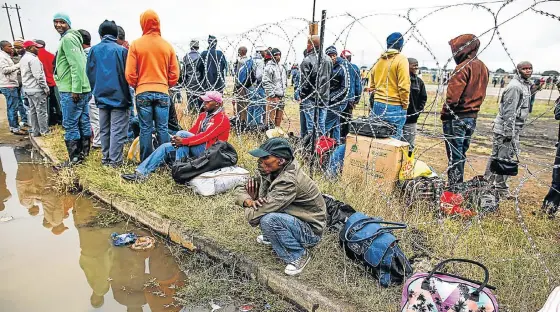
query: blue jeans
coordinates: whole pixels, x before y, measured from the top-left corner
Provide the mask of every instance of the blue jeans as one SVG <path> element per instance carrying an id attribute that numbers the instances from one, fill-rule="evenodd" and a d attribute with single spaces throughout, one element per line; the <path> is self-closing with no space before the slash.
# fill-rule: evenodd
<path id="1" fill-rule="evenodd" d="M 396 128 L 396 134 L 392 138 L 400 140 L 404 140 L 403 135 L 403 128 L 406 121 L 406 116 L 407 110 L 402 108 L 402 106 L 392 105 L 387 104 L 375 101 L 371 112 L 370 117 L 374 120 L 380 120 L 389 124 Z"/>
<path id="2" fill-rule="evenodd" d="M 170 99 L 168 94 L 156 92 L 145 92 L 138 95 L 136 99 L 138 117 L 140 126 L 140 137 L 139 141 L 140 145 L 140 155 L 141 161 L 145 160 L 153 153 L 152 134 L 154 131 L 154 122 L 157 140 L 159 145 L 166 143 L 170 141 L 170 137 L 168 133 L 168 123 Z"/>
<path id="3" fill-rule="evenodd" d="M 443 130 L 447 155 L 448 160 L 449 160 L 447 172 L 449 185 L 455 185 L 463 182 L 464 170 L 466 159 L 466 154 L 469 148 L 471 139 L 476 127 L 476 118 L 464 118 L 457 120 L 447 120 L 443 121 Z"/>
<path id="4" fill-rule="evenodd" d="M 286 263 L 290 263 L 301 258 L 307 248 L 317 245 L 322 238 L 315 234 L 308 224 L 293 216 L 285 213 L 268 213 L 261 218 L 260 223 L 261 230 L 265 238 L 270 242 L 275 253 Z"/>
<path id="5" fill-rule="evenodd" d="M 7 115 L 10 131 L 16 131 L 20 129 L 18 119 L 18 110 L 21 105 L 21 98 L 18 92 L 18 89 L 14 87 L 15 88 L 0 88 L 0 93 L 2 93 L 6 99 L 7 105 Z"/>
<path id="6" fill-rule="evenodd" d="M 247 123 L 250 125 L 263 125 L 263 118 L 265 111 L 266 102 L 264 89 L 261 87 L 257 89 L 253 87 L 248 88 L 248 93 L 250 101 L 247 111 L 248 111 Z"/>
<path id="7" fill-rule="evenodd" d="M 22 91 L 22 88 L 18 88 L 18 92 L 21 100 L 18 109 L 19 114 L 22 122 L 26 124 L 28 124 L 28 119 L 29 103 L 28 99 L 25 97 Z"/>
<path id="8" fill-rule="evenodd" d="M 345 155 L 346 144 L 342 144 L 338 146 L 337 146 L 334 151 L 331 155 L 329 162 L 328 170 L 327 172 L 327 176 L 334 178 L 338 177 L 344 165 L 344 161 Z"/>
<path id="9" fill-rule="evenodd" d="M 315 113 L 315 101 L 312 99 L 309 99 L 302 101 L 300 108 L 300 116 L 304 116 L 300 121 L 302 130 L 304 130 L 303 122 L 305 126 L 306 133 L 302 132 L 301 135 L 303 137 L 307 134 L 311 134 L 315 126 L 314 111 Z M 326 134 L 326 127 L 327 109 L 323 107 L 319 107 L 317 110 L 319 114 L 318 136 Z"/>
<path id="10" fill-rule="evenodd" d="M 330 137 L 334 139 L 340 144 L 341 130 L 341 115 L 346 107 L 346 103 L 329 107 L 327 110 L 325 122 L 326 133 L 330 135 Z"/>
<path id="11" fill-rule="evenodd" d="M 173 147 L 171 143 L 162 144 L 136 168 L 136 172 L 144 176 L 146 176 L 154 172 L 158 168 L 169 162 L 170 164 L 175 160 L 180 160 L 186 157 L 199 157 L 205 150 L 205 144 L 193 146 L 184 146 L 177 148 Z M 193 134 L 187 131 L 178 131 L 177 136 L 185 138 L 193 136 Z"/>
<path id="12" fill-rule="evenodd" d="M 65 134 L 64 137 L 66 141 L 79 140 L 83 137 L 92 137 L 92 132 L 89 117 L 89 102 L 92 96 L 90 92 L 80 94 L 80 100 L 75 104 L 72 98 L 72 93 L 68 92 L 60 92 L 60 99 L 63 116 L 63 126 L 65 130 Z"/>

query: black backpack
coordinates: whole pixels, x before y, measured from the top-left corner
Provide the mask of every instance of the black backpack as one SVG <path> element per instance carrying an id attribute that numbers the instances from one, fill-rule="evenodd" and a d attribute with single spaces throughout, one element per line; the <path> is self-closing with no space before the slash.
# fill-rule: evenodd
<path id="1" fill-rule="evenodd" d="M 350 133 L 354 134 L 368 137 L 381 138 L 388 138 L 396 134 L 396 128 L 385 122 L 376 120 L 372 120 L 366 117 L 367 118 L 361 118 L 353 119 L 350 123 L 349 127 Z"/>
<path id="2" fill-rule="evenodd" d="M 172 176 L 176 183 L 181 184 L 185 184 L 197 176 L 203 173 L 221 168 L 233 166 L 237 164 L 238 156 L 236 151 L 232 145 L 227 142 L 222 141 L 218 141 L 209 148 L 201 155 L 197 158 L 182 159 L 181 161 L 176 161 L 172 166 Z"/>

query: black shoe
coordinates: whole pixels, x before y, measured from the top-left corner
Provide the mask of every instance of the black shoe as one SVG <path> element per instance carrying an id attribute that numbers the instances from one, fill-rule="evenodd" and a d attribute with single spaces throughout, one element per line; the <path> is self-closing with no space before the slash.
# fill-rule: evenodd
<path id="1" fill-rule="evenodd" d="M 80 141 L 78 140 L 65 140 L 65 143 L 69 157 L 69 159 L 63 163 L 56 166 L 55 165 L 55 170 L 60 170 L 63 168 L 67 168 L 81 163 L 80 154 Z"/>
<path id="2" fill-rule="evenodd" d="M 91 148 L 91 137 L 82 137 L 81 140 L 81 144 L 82 150 L 81 148 L 82 159 L 84 159 L 89 156 L 89 155 Z"/>
<path id="3" fill-rule="evenodd" d="M 146 180 L 146 177 L 136 172 L 128 174 L 122 174 L 121 176 L 124 180 L 132 182 L 142 182 Z"/>

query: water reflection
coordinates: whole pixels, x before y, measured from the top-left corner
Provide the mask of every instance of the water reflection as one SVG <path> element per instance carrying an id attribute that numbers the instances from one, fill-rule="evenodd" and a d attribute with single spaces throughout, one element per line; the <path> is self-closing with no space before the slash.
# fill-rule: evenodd
<path id="1" fill-rule="evenodd" d="M 140 235 L 150 235 L 144 231 L 125 224 L 110 228 L 84 227 L 99 211 L 92 200 L 84 196 L 62 195 L 55 192 L 50 186 L 51 169 L 42 165 L 33 163 L 28 150 L 15 150 L 0 146 L 0 216 L 13 216 L 15 220 L 0 224 L 0 236 L 15 238 L 10 240 L 0 240 L 0 255 L 8 250 L 10 257 L 1 257 L 0 275 L 5 283 L 0 283 L 0 310 L 11 311 L 123 311 L 178 311 L 182 308 L 173 306 L 173 296 L 177 288 L 183 285 L 185 276 L 166 247 L 160 241 L 153 250 L 140 252 L 124 247 L 113 247 L 109 238 L 111 233 L 132 231 Z M 45 276 L 45 270 L 59 273 L 54 288 L 52 280 L 38 278 L 31 286 L 20 280 L 17 276 Z M 28 266 L 30 259 L 41 260 L 41 266 Z M 26 287 L 25 295 L 17 290 Z M 18 238 L 24 232 L 25 240 Z M 25 298 L 37 298 L 37 300 L 25 300 Z M 44 303 L 41 298 L 49 298 Z M 79 258 L 76 252 L 79 247 Z"/>

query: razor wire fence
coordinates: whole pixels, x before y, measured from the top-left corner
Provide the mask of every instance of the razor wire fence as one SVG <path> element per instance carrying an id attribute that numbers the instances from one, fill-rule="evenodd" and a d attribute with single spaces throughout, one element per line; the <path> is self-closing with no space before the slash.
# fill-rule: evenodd
<path id="1" fill-rule="evenodd" d="M 538 42 L 517 36 L 515 32 L 521 27 L 528 16 L 537 16 L 540 23 L 560 21 L 560 2 L 551 0 L 531 1 L 504 0 L 414 8 L 388 12 L 374 12 L 363 15 L 347 13 L 326 17 L 323 47 L 336 46 L 338 56 L 344 50 L 352 50 L 352 63 L 360 63 L 358 75 L 363 88 L 367 88 L 363 72 L 369 72 L 386 50 L 385 36 L 394 31 L 401 31 L 405 43 L 402 54 L 422 60 L 422 70 L 431 76 L 422 76 L 429 88 L 427 105 L 419 114 L 415 159 L 438 163 L 440 176 L 445 176 L 453 165 L 447 163 L 446 148 L 452 148 L 448 140 L 459 138 L 443 134 L 440 116 L 442 108 L 447 107 L 456 122 L 463 123 L 446 101 L 447 83 L 477 58 L 483 61 L 487 59 L 515 68 L 520 61 L 525 61 L 520 56 L 533 47 L 525 45 L 524 41 Z M 322 86 L 318 85 L 317 74 L 321 67 L 314 68 L 313 75 L 299 78 L 299 82 L 290 83 L 290 70 L 297 68 L 301 74 L 300 66 L 306 53 L 312 51 L 325 58 L 325 49 L 316 52 L 317 47 L 309 46 L 309 20 L 294 17 L 257 26 L 243 33 L 219 36 L 215 38 L 216 49 L 224 54 L 220 56 L 211 50 L 208 57 L 194 60 L 189 58 L 191 39 L 198 40 L 202 51 L 207 38 L 189 38 L 182 42 L 173 42 L 180 57 L 183 69 L 182 83 L 175 94 L 186 94 L 189 105 L 205 91 L 216 89 L 224 93 L 224 106 L 235 122 L 238 140 L 254 140 L 255 136 L 243 136 L 244 132 L 260 132 L 276 126 L 268 127 L 267 91 L 260 78 L 247 87 L 240 82 L 238 74 L 241 66 L 235 66 L 240 46 L 247 48 L 247 58 L 254 61 L 270 57 L 269 62 L 276 62 L 268 54 L 273 47 L 281 51 L 280 67 L 284 74 L 278 78 L 286 88 L 283 99 L 283 115 L 280 127 L 287 133 L 292 132 L 294 137 L 303 140 L 305 136 L 301 131 L 305 110 L 315 110 L 318 104 L 326 113 L 340 117 L 349 100 L 347 95 L 335 102 L 314 101 L 306 107 L 306 98 L 298 98 L 302 84 L 312 86 L 311 98 L 319 97 Z M 536 259 L 544 271 L 549 284 L 557 283 L 559 275 L 552 273 L 546 260 L 557 254 L 543 254 L 528 223 L 526 210 L 538 210 L 550 182 L 551 171 L 559 166 L 553 165 L 558 123 L 551 118 L 555 107 L 549 103 L 557 96 L 557 88 L 549 84 L 550 94 L 548 104 L 540 103 L 538 97 L 543 97 L 543 91 L 532 91 L 539 104 L 539 111 L 529 116 L 523 129 L 520 133 L 521 151 L 512 151 L 519 156 L 521 171 L 511 192 L 513 196 L 513 212 L 534 255 L 520 254 L 519 259 Z M 486 149 L 484 153 L 471 149 L 464 161 L 468 172 L 482 175 L 491 158 L 487 150 L 492 148 L 493 134 L 492 123 L 498 108 L 480 114 L 470 145 L 478 149 Z M 363 92 L 357 96 L 353 117 L 364 116 L 373 124 L 380 122 L 371 116 L 370 92 Z M 454 57 L 476 40 L 481 43 L 476 56 L 455 68 Z M 475 37 L 453 53 L 449 53 L 448 40 L 463 33 L 473 33 Z M 491 75 L 484 106 L 497 107 L 503 90 L 490 87 Z M 352 187 L 327 172 L 322 172 L 335 185 L 343 190 Z M 342 66 L 346 82 L 338 84 L 350 85 L 350 74 L 356 69 L 345 62 Z M 203 76 L 184 75 L 188 66 L 203 68 Z M 399 201 L 387 191 L 371 190 L 378 193 L 385 202 Z M 465 232 L 473 224 L 484 222 L 482 213 L 465 223 Z M 330 134 L 314 122 L 312 132 L 318 136 Z M 433 223 L 443 227 L 441 219 L 428 222 L 419 222 L 411 226 L 419 226 Z M 505 77 L 515 77 L 519 72 L 506 69 Z M 505 262 L 517 259 L 507 257 L 493 262 Z M 206 74 L 216 66 L 218 73 Z M 220 63 L 225 60 L 227 65 L 220 69 Z M 531 63 L 538 65 L 539 59 L 534 59 Z M 528 197 L 536 194 L 542 198 Z M 457 240 L 465 233 L 458 233 Z M 327 79 L 333 83 L 333 76 Z M 349 122 L 344 120 L 339 125 Z"/>

